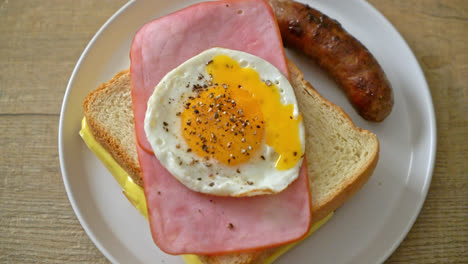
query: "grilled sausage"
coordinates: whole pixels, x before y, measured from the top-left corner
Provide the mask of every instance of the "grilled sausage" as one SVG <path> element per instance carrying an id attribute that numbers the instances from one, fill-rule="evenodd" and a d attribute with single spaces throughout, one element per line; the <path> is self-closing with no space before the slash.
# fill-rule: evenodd
<path id="1" fill-rule="evenodd" d="M 339 22 L 332 19 L 307 5 L 289 0 L 268 0 L 276 15 L 284 45 L 301 51 L 317 62 L 319 66 L 326 70 L 344 90 L 349 100 L 360 115 L 367 120 L 380 122 L 385 119 L 391 112 L 393 105 L 393 94 L 391 86 L 377 61 L 364 45 L 344 30 Z"/>

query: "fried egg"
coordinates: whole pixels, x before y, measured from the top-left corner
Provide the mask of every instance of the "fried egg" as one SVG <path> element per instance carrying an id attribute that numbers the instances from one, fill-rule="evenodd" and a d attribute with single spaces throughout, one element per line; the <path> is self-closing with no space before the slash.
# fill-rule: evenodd
<path id="1" fill-rule="evenodd" d="M 247 53 L 221 48 L 212 48 L 201 53 L 185 62 L 167 74 L 156 87 L 148 102 L 144 128 L 155 155 L 164 167 L 179 181 L 187 187 L 195 191 L 212 195 L 242 197 L 277 193 L 282 191 L 298 177 L 305 147 L 305 136 L 304 127 L 293 89 L 287 78 L 275 67 L 263 59 Z"/>

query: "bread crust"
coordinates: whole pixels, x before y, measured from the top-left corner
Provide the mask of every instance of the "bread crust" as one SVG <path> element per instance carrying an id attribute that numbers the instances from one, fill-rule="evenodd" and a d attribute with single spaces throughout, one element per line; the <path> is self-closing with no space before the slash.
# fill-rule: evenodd
<path id="1" fill-rule="evenodd" d="M 336 191 L 335 194 L 328 199 L 318 204 L 312 204 L 312 223 L 319 221 L 342 205 L 367 182 L 376 167 L 379 157 L 379 142 L 377 136 L 368 130 L 362 129 L 356 126 L 347 113 L 342 110 L 342 108 L 329 101 L 316 91 L 310 83 L 303 78 L 303 74 L 299 69 L 292 61 L 288 60 L 288 65 L 291 77 L 293 83 L 299 82 L 302 83 L 305 92 L 311 96 L 315 96 L 321 99 L 325 103 L 333 108 L 346 118 L 344 118 L 355 131 L 366 134 L 373 138 L 375 144 L 377 149 L 373 154 L 371 159 L 353 176 L 343 184 L 341 189 Z M 303 108 L 301 111 L 305 111 Z"/>
<path id="2" fill-rule="evenodd" d="M 288 61 L 288 65 L 291 76 L 291 84 L 295 86 L 296 96 L 302 96 L 298 93 L 298 89 L 301 89 L 310 96 L 318 98 L 322 103 L 338 112 L 348 124 L 358 133 L 362 133 L 368 135 L 376 145 L 376 150 L 366 164 L 360 168 L 360 170 L 343 183 L 342 186 L 326 199 L 317 203 L 312 202 L 312 223 L 316 223 L 337 209 L 365 184 L 372 174 L 377 164 L 379 152 L 379 143 L 377 137 L 372 133 L 366 130 L 356 127 L 348 115 L 342 109 L 323 97 L 313 88 L 311 84 L 304 79 L 302 73 L 293 62 Z M 127 172 L 138 185 L 142 186 L 141 170 L 139 164 L 132 161 L 132 159 L 123 149 L 120 142 L 112 137 L 106 130 L 94 117 L 90 107 L 94 103 L 96 98 L 111 89 L 118 83 L 128 81 L 128 89 L 130 89 L 130 75 L 128 69 L 120 72 L 108 82 L 102 84 L 94 91 L 89 94 L 86 98 L 83 105 L 86 119 L 91 131 L 98 141 Z M 235 254 L 231 254 L 211 256 L 199 256 L 200 260 L 206 264 L 259 264 L 275 252 L 275 248 L 271 248 L 265 250 Z M 305 108 L 300 111 L 307 111 Z"/>
<path id="3" fill-rule="evenodd" d="M 293 83 L 298 82 L 302 83 L 304 87 L 304 91 L 310 95 L 318 97 L 324 102 L 332 107 L 341 114 L 346 117 L 345 119 L 348 123 L 351 126 L 359 133 L 367 134 L 374 139 L 374 141 L 377 146 L 377 150 L 365 166 L 361 167 L 359 171 L 347 181 L 343 185 L 341 189 L 336 191 L 335 194 L 328 199 L 312 206 L 312 223 L 315 223 L 337 209 L 347 201 L 355 193 L 362 188 L 369 179 L 372 174 L 373 173 L 379 159 L 379 141 L 374 133 L 356 126 L 347 113 L 340 107 L 331 102 L 316 91 L 315 89 L 308 81 L 304 80 L 304 75 L 292 61 L 288 60 L 288 65 Z M 301 111 L 305 111 L 303 108 Z"/>
<path id="4" fill-rule="evenodd" d="M 100 123 L 95 117 L 92 107 L 96 100 L 98 98 L 106 93 L 111 92 L 115 85 L 128 83 L 130 86 L 130 74 L 128 68 L 127 70 L 123 70 L 118 73 L 109 81 L 100 85 L 97 89 L 88 94 L 85 99 L 83 105 L 86 121 L 94 137 L 111 155 L 119 164 L 131 177 L 134 182 L 140 186 L 143 187 L 140 165 L 127 153 L 119 140 L 110 135 L 107 129 L 103 126 Z M 128 89 L 130 89 L 129 85 Z"/>
<path id="5" fill-rule="evenodd" d="M 345 117 L 346 122 L 353 127 L 356 132 L 366 134 L 373 138 L 377 148 L 371 159 L 353 176 L 343 184 L 341 189 L 337 190 L 335 194 L 317 204 L 312 203 L 312 224 L 316 223 L 337 209 L 347 201 L 350 197 L 364 186 L 372 174 L 377 164 L 379 156 L 379 142 L 376 136 L 369 131 L 356 127 L 354 123 L 346 112 L 343 111 L 342 108 L 334 104 L 319 94 L 308 81 L 303 78 L 303 74 L 299 69 L 292 61 L 288 60 L 288 67 L 290 72 L 292 85 L 299 83 L 308 95 L 317 97 L 326 104 L 331 107 Z M 275 248 L 253 252 L 246 252 L 238 254 L 232 254 L 220 256 L 203 256 L 199 259 L 205 264 L 261 264 L 264 260 L 275 252 Z M 301 111 L 306 111 L 306 109 L 301 109 Z M 296 96 L 299 96 L 296 90 Z M 296 85 L 295 90 L 298 88 Z"/>

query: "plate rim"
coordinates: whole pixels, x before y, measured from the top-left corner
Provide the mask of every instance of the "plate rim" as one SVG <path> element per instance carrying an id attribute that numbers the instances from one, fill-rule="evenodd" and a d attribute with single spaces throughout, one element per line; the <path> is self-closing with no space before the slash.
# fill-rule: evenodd
<path id="1" fill-rule="evenodd" d="M 429 122 L 430 132 L 429 130 L 430 144 L 429 165 L 426 170 L 426 175 L 424 183 L 422 187 L 422 200 L 419 204 L 418 207 L 408 223 L 407 223 L 406 227 L 401 233 L 399 237 L 393 244 L 391 248 L 380 258 L 379 262 L 382 263 L 390 257 L 401 244 L 406 237 L 418 218 L 426 201 L 428 192 L 431 184 L 435 165 L 437 146 L 437 132 L 435 110 L 434 108 L 432 95 L 425 75 L 420 64 L 411 48 L 408 44 L 406 40 L 391 22 L 369 2 L 364 0 L 356 0 L 367 6 L 367 7 L 372 13 L 392 30 L 400 39 L 405 47 L 410 51 L 411 59 L 416 62 L 418 74 L 422 77 L 424 86 L 423 88 L 425 95 L 428 99 L 426 101 L 429 112 Z"/>
<path id="2" fill-rule="evenodd" d="M 403 241 L 413 226 L 417 218 L 418 218 L 425 203 L 432 179 L 435 165 L 437 145 L 437 136 L 436 119 L 432 96 L 430 90 L 426 77 L 413 51 L 401 34 L 385 16 L 376 9 L 373 5 L 366 1 L 362 0 L 353 0 L 365 6 L 369 11 L 392 31 L 392 33 L 397 35 L 404 46 L 410 52 L 411 58 L 416 64 L 415 69 L 421 77 L 424 85 L 421 89 L 424 90 L 424 96 L 429 100 L 425 100 L 426 105 L 424 107 L 429 115 L 429 124 L 430 130 L 428 131 L 430 147 L 427 162 L 425 170 L 424 184 L 421 189 L 420 201 L 417 208 L 405 227 L 389 249 L 380 257 L 379 262 L 382 263 L 391 256 Z M 73 70 L 66 88 L 61 107 L 59 123 L 58 140 L 59 160 L 63 182 L 70 203 L 81 225 L 93 243 L 106 258 L 113 263 L 119 263 L 116 259 L 98 239 L 84 218 L 81 211 L 76 202 L 71 189 L 67 174 L 67 167 L 64 156 L 64 139 L 63 129 L 64 119 L 70 97 L 69 95 L 75 81 L 76 76 L 81 66 L 89 51 L 101 35 L 109 26 L 113 21 L 131 6 L 136 3 L 136 0 L 130 0 L 117 10 L 99 29 L 94 35 L 85 48 L 79 58 Z"/>
<path id="3" fill-rule="evenodd" d="M 89 226 L 87 222 L 85 221 L 80 209 L 75 201 L 75 198 L 72 194 L 66 171 L 66 164 L 64 158 L 64 148 L 63 131 L 64 117 L 68 107 L 68 102 L 70 98 L 71 88 L 74 84 L 76 75 L 80 68 L 83 61 L 86 57 L 89 51 L 99 37 L 116 18 L 129 7 L 134 4 L 137 0 L 130 0 L 112 14 L 93 36 L 83 51 L 78 60 L 72 72 L 66 88 L 61 107 L 59 123 L 58 139 L 59 161 L 61 170 L 62 178 L 67 195 L 68 198 L 74 212 L 87 235 L 103 255 L 112 263 L 119 263 L 109 251 L 103 246 Z"/>

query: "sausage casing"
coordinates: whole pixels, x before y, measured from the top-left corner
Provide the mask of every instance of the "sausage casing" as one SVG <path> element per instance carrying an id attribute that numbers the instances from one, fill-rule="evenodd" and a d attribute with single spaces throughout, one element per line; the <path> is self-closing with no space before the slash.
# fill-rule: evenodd
<path id="1" fill-rule="evenodd" d="M 274 11 L 277 19 L 284 45 L 301 51 L 317 62 L 319 66 L 328 72 L 343 89 L 353 106 L 361 116 L 367 120 L 380 122 L 390 114 L 394 102 L 392 88 L 382 69 L 376 60 L 366 47 L 343 29 L 340 23 L 330 18 L 319 11 L 312 8 L 307 5 L 288 0 L 268 0 Z"/>

